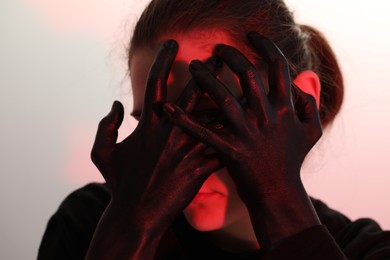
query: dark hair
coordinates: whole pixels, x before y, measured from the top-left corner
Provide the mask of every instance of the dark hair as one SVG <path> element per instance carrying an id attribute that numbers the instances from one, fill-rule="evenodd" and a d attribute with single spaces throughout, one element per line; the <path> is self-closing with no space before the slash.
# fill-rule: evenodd
<path id="1" fill-rule="evenodd" d="M 226 32 L 236 42 L 242 45 L 243 49 L 255 55 L 246 39 L 246 34 L 250 31 L 255 31 L 274 41 L 284 54 L 289 62 L 291 77 L 295 78 L 301 71 L 312 70 L 319 76 L 321 84 L 320 118 L 323 126 L 328 125 L 339 111 L 343 100 L 344 89 L 342 75 L 334 53 L 324 37 L 320 32 L 309 26 L 296 24 L 290 11 L 282 0 L 152 0 L 146 8 L 137 23 L 130 43 L 129 54 L 129 61 L 136 48 L 151 47 L 158 39 L 167 34 L 190 32 L 195 29 L 217 29 Z"/>

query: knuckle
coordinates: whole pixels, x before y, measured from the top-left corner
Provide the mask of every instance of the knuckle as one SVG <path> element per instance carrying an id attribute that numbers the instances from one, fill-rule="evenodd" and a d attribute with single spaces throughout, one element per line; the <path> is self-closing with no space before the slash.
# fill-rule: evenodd
<path id="1" fill-rule="evenodd" d="M 250 64 L 244 68 L 242 74 L 242 75 L 248 82 L 250 84 L 256 83 L 256 80 L 259 78 L 257 70 L 253 65 Z"/>
<path id="2" fill-rule="evenodd" d="M 244 72 L 246 76 L 248 79 L 252 79 L 257 77 L 257 72 L 256 68 L 255 68 L 251 65 L 247 67 Z"/>
<path id="3" fill-rule="evenodd" d="M 226 98 L 225 96 L 222 100 L 223 105 L 224 103 L 224 106 L 229 107 L 231 106 L 233 102 L 232 99 L 226 96 Z"/>
<path id="4" fill-rule="evenodd" d="M 206 128 L 202 127 L 200 127 L 198 134 L 198 135 L 201 140 L 205 140 L 207 138 L 208 134 Z"/>

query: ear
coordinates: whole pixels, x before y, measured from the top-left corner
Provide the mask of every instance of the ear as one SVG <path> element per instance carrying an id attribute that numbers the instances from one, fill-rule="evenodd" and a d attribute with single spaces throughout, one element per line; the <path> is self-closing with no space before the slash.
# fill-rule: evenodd
<path id="1" fill-rule="evenodd" d="M 320 98 L 321 86 L 319 78 L 317 74 L 311 71 L 307 70 L 298 74 L 296 78 L 292 82 L 303 91 L 308 94 L 312 95 L 315 99 L 317 104 L 317 108 L 319 108 L 320 102 Z"/>

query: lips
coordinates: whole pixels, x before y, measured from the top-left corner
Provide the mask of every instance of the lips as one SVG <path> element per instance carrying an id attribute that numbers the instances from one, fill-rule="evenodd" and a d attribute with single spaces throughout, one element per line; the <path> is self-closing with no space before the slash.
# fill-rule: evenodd
<path id="1" fill-rule="evenodd" d="M 195 197 L 194 198 L 192 202 L 193 203 L 198 203 L 205 202 L 219 195 L 219 193 L 218 192 L 210 191 L 199 191 Z"/>

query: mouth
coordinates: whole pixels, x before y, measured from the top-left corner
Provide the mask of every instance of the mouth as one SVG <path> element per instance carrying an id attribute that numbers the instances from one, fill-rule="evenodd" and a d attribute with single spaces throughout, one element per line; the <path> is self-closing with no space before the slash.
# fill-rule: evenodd
<path id="1" fill-rule="evenodd" d="M 220 193 L 213 191 L 203 191 L 205 192 L 199 191 L 192 201 L 192 203 L 201 203 L 212 199 L 220 195 Z"/>

